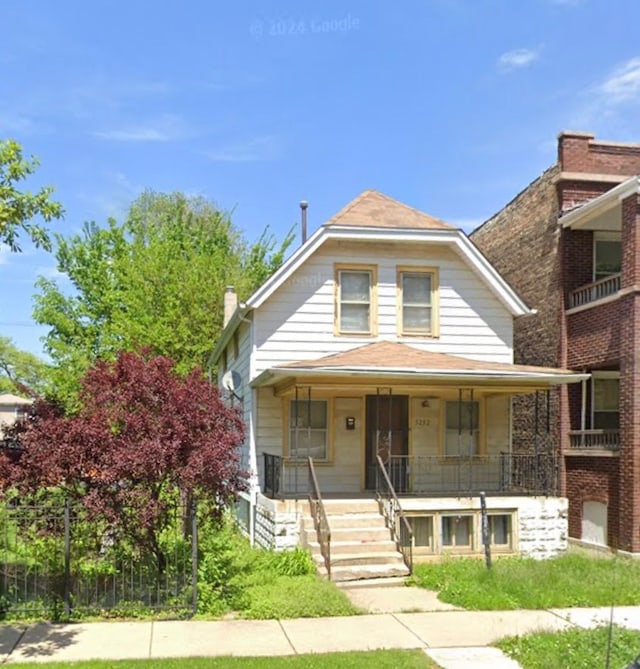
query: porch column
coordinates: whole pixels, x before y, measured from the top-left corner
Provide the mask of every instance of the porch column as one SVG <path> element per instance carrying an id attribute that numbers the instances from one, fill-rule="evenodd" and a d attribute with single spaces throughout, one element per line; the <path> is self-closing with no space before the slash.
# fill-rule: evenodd
<path id="1" fill-rule="evenodd" d="M 640 361 L 638 357 L 640 350 L 640 216 L 638 196 L 634 194 L 622 201 L 622 257 L 621 290 L 623 294 L 619 299 L 620 326 L 619 330 L 620 368 L 620 414 L 621 444 L 619 458 L 618 536 L 620 549 L 631 552 L 640 552 Z"/>

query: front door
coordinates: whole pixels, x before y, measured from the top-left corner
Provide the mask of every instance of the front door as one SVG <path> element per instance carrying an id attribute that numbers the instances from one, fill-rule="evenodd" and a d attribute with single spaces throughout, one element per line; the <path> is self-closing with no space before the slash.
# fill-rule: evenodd
<path id="1" fill-rule="evenodd" d="M 408 456 L 408 395 L 368 395 L 366 399 L 366 461 L 365 486 L 367 490 L 374 490 L 376 486 L 377 466 L 376 455 L 379 455 L 385 464 L 389 465 L 389 456 Z M 393 466 L 388 469 L 393 484 L 397 492 L 402 492 L 406 490 L 406 462 L 400 458 L 392 460 Z"/>

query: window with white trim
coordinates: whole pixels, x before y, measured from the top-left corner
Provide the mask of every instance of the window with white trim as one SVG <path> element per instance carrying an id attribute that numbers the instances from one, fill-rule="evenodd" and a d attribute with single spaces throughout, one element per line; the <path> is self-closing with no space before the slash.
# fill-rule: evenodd
<path id="1" fill-rule="evenodd" d="M 462 457 L 479 455 L 480 429 L 479 423 L 480 415 L 480 404 L 478 400 L 464 401 L 445 401 L 445 418 L 444 455 Z"/>
<path id="2" fill-rule="evenodd" d="M 291 400 L 289 408 L 289 456 L 296 459 L 305 459 L 310 456 L 315 460 L 328 460 L 328 400 Z"/>
<path id="3" fill-rule="evenodd" d="M 398 273 L 399 309 L 399 332 L 403 335 L 433 335 L 435 331 L 434 296 L 437 281 L 435 271 L 431 270 L 409 269 L 400 269 Z"/>
<path id="4" fill-rule="evenodd" d="M 373 318 L 374 304 L 373 300 L 375 276 L 373 268 L 337 268 L 336 274 L 337 286 L 337 328 L 339 333 L 350 334 L 372 334 L 374 329 L 373 324 Z"/>

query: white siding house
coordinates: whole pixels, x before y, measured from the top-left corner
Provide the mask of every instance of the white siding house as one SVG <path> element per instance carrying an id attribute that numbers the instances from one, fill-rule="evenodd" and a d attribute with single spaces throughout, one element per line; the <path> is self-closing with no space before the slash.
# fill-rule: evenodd
<path id="1" fill-rule="evenodd" d="M 556 385 L 583 380 L 583 376 L 563 370 L 513 365 L 513 319 L 531 312 L 460 230 L 374 191 L 366 191 L 313 234 L 246 303 L 230 304 L 228 321 L 212 356 L 221 383 L 242 407 L 247 428 L 243 457 L 252 474 L 251 488 L 238 507 L 253 541 L 278 548 L 294 545 L 304 536 L 302 499 L 307 497 L 310 460 L 323 498 L 354 500 L 381 497 L 382 467 L 414 532 L 411 538 L 414 556 L 436 556 L 446 552 L 467 553 L 480 552 L 480 490 L 488 495 L 490 535 L 496 550 L 546 556 L 562 551 L 566 544 L 566 500 L 556 497 L 557 471 L 555 458 L 545 450 L 544 395 Z M 526 444 L 511 442 L 511 397 L 521 393 L 540 394 L 541 417 Z"/>

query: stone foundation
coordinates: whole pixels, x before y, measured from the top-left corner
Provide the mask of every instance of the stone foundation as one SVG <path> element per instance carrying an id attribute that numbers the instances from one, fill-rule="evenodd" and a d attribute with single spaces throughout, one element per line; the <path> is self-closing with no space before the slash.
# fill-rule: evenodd
<path id="1" fill-rule="evenodd" d="M 512 514 L 513 550 L 509 552 L 537 559 L 547 559 L 564 553 L 568 547 L 568 503 L 565 497 L 487 497 L 488 513 Z M 305 501 L 288 500 L 284 501 L 273 500 L 258 494 L 254 515 L 254 542 L 264 548 L 278 550 L 290 549 L 300 544 L 301 516 L 307 506 Z M 466 550 L 466 554 L 482 554 L 480 524 L 480 497 L 453 498 L 406 498 L 402 500 L 403 510 L 411 515 L 433 515 L 436 521 L 439 515 L 465 514 L 474 516 L 474 537 L 472 551 Z M 431 555 L 443 554 L 449 551 L 442 548 Z M 435 532 L 439 531 L 435 522 Z"/>
<path id="2" fill-rule="evenodd" d="M 293 548 L 300 544 L 300 521 L 304 503 L 293 500 L 279 501 L 258 495 L 255 511 L 254 540 L 257 545 L 267 549 L 284 550 Z"/>

